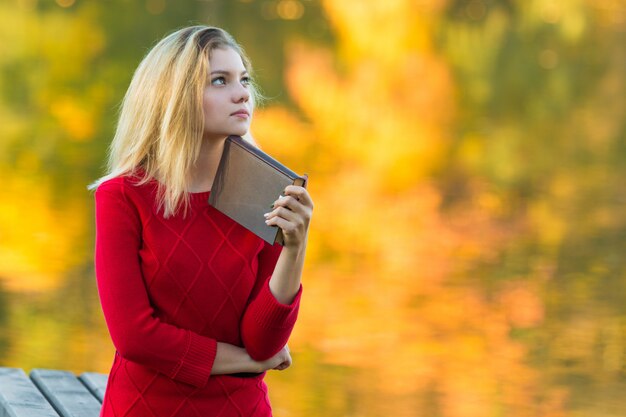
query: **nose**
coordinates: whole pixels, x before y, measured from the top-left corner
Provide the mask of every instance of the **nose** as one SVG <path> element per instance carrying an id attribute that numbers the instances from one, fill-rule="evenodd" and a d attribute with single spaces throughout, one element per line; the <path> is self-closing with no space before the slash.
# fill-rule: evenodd
<path id="1" fill-rule="evenodd" d="M 249 101 L 251 93 L 248 86 L 246 86 L 240 83 L 238 83 L 233 94 L 233 98 L 235 102 L 240 103 L 244 103 Z"/>

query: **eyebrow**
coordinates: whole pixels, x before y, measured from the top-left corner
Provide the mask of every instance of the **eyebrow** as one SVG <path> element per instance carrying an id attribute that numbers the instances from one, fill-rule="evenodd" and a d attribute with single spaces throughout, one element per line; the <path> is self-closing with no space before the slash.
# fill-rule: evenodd
<path id="1" fill-rule="evenodd" d="M 214 70 L 216 71 L 211 71 L 211 75 L 219 74 L 224 75 L 229 75 L 233 73 L 234 72 L 223 70 Z M 239 74 L 242 75 L 247 74 L 248 72 L 246 69 Z"/>

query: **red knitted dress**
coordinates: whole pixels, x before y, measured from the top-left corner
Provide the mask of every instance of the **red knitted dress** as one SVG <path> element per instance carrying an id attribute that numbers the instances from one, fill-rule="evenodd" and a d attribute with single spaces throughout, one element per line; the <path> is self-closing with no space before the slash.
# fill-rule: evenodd
<path id="1" fill-rule="evenodd" d="M 182 213 L 166 219 L 156 211 L 156 182 L 136 186 L 136 178 L 120 177 L 101 183 L 96 192 L 96 237 L 95 264 L 99 295 L 106 321 L 116 352 L 109 378 L 101 416 L 197 417 L 272 416 L 263 374 L 247 377 L 228 375 L 210 376 L 218 341 L 244 347 L 254 359 L 261 360 L 271 357 L 285 345 L 295 323 L 302 289 L 289 306 L 279 303 L 270 292 L 268 282 L 280 253 L 280 247 L 269 245 L 208 205 L 208 192 L 191 194 L 191 204 L 185 218 Z"/>

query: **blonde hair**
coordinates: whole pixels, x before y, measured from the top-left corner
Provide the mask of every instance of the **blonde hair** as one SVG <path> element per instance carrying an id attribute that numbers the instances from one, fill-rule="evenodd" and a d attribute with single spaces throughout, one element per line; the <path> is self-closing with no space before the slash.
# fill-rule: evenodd
<path id="1" fill-rule="evenodd" d="M 109 149 L 107 174 L 89 186 L 92 190 L 106 180 L 128 174 L 140 174 L 141 178 L 138 184 L 144 184 L 154 179 L 158 180 L 158 209 L 164 209 L 164 218 L 174 215 L 182 205 L 187 210 L 189 202 L 188 184 L 190 168 L 199 156 L 204 124 L 202 105 L 202 99 L 209 68 L 209 58 L 212 50 L 231 48 L 239 54 L 247 71 L 252 74 L 251 65 L 243 50 L 227 32 L 219 28 L 203 26 L 192 26 L 177 31 L 165 37 L 153 47 L 138 66 L 122 102 L 116 132 Z M 251 101 L 259 92 L 251 85 Z"/>

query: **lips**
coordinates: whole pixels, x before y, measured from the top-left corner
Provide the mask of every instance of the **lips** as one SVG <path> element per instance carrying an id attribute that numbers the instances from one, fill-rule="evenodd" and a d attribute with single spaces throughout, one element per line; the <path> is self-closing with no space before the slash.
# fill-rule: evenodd
<path id="1" fill-rule="evenodd" d="M 244 109 L 241 109 L 231 113 L 231 116 L 244 117 L 249 117 L 250 115 L 248 111 Z"/>

